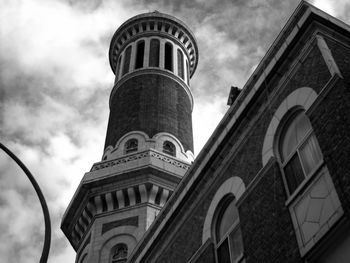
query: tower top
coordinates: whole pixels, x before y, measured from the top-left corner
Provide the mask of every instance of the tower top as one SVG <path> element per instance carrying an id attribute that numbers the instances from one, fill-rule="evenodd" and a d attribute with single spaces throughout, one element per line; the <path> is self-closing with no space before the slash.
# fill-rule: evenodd
<path id="1" fill-rule="evenodd" d="M 180 45 L 187 54 L 189 61 L 189 68 L 191 77 L 194 73 L 198 63 L 198 49 L 195 37 L 191 30 L 180 20 L 170 15 L 155 11 L 134 16 L 122 24 L 115 33 L 111 41 L 109 52 L 109 59 L 112 70 L 114 74 L 117 66 L 117 59 L 124 48 L 127 45 L 135 39 L 141 36 L 154 35 L 165 36 L 172 39 Z"/>

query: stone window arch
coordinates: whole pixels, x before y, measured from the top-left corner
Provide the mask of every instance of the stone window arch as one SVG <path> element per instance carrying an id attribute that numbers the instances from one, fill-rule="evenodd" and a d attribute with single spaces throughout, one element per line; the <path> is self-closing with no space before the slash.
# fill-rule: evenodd
<path id="1" fill-rule="evenodd" d="M 151 39 L 150 44 L 149 62 L 149 66 L 152 67 L 159 67 L 160 59 L 160 41 L 157 39 Z"/>
<path id="2" fill-rule="evenodd" d="M 207 240 L 209 238 L 215 238 L 214 235 L 215 231 L 213 231 L 213 227 L 215 224 L 218 213 L 223 206 L 222 200 L 228 197 L 233 196 L 236 203 L 240 199 L 242 195 L 245 191 L 245 187 L 244 183 L 240 177 L 235 176 L 230 178 L 223 182 L 216 192 L 209 206 L 203 226 L 202 241 L 203 245 Z"/>
<path id="3" fill-rule="evenodd" d="M 138 140 L 135 138 L 133 138 L 126 141 L 125 146 L 125 154 L 128 154 L 133 152 L 137 152 L 138 150 Z"/>
<path id="4" fill-rule="evenodd" d="M 123 263 L 127 261 L 128 252 L 128 248 L 126 244 L 122 243 L 117 243 L 112 249 L 111 254 L 111 258 L 110 262 L 113 263 Z"/>
<path id="5" fill-rule="evenodd" d="M 144 67 L 144 59 L 145 45 L 145 41 L 142 40 L 137 43 L 136 50 L 135 68 L 136 69 L 138 69 Z"/>
<path id="6" fill-rule="evenodd" d="M 172 142 L 168 141 L 164 141 L 163 144 L 163 152 L 172 156 L 176 157 L 176 148 L 174 144 Z"/>
<path id="7" fill-rule="evenodd" d="M 307 87 L 303 87 L 296 90 L 289 95 L 281 104 L 274 114 L 268 127 L 264 140 L 262 152 L 262 164 L 266 165 L 270 158 L 275 156 L 274 144 L 277 130 L 283 117 L 288 112 L 293 108 L 297 107 L 302 108 L 307 111 L 313 103 L 317 97 L 317 93 L 312 89 Z"/>
<path id="8" fill-rule="evenodd" d="M 164 68 L 168 70 L 173 71 L 173 46 L 170 42 L 166 42 L 165 44 L 164 53 Z"/>

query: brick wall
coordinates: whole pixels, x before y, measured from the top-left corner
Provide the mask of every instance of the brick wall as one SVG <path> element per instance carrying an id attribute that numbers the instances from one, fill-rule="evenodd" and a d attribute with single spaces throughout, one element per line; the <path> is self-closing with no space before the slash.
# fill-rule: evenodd
<path id="1" fill-rule="evenodd" d="M 289 70 L 292 63 L 298 54 L 298 50 L 293 50 L 292 55 L 286 59 L 284 64 L 279 67 L 275 77 L 271 78 L 267 82 L 263 92 L 259 94 L 252 105 L 243 113 L 244 117 L 239 124 L 232 129 L 225 141 L 225 145 L 221 145 L 221 152 L 215 153 L 215 157 L 204 171 L 200 182 L 187 195 L 186 201 L 170 222 L 168 226 L 149 253 L 144 262 L 187 262 L 200 247 L 204 221 L 210 203 L 218 187 L 228 178 L 232 176 L 240 176 L 247 187 L 262 168 L 262 146 L 264 138 L 274 112 L 288 95 L 295 90 L 302 87 L 312 87 L 318 94 L 331 78 L 329 71 L 317 46 L 315 41 L 306 57 L 301 63 L 296 72 L 290 75 L 287 83 L 278 92 L 276 88 L 281 85 L 283 75 Z M 285 205 L 286 195 L 282 180 L 280 168 L 275 160 L 273 165 L 263 173 L 258 181 L 239 205 L 242 232 L 246 262 L 302 262 L 290 215 L 288 209 Z M 310 116 L 311 121 L 342 203 L 349 211 L 350 203 L 350 156 L 350 95 L 349 82 L 340 80 L 336 87 L 325 97 L 323 102 L 315 108 Z M 337 47 L 334 53 L 342 71 L 349 69 L 350 52 Z M 233 147 L 237 147 L 237 141 L 243 138 L 238 150 L 229 152 Z M 221 167 L 226 168 L 217 176 L 215 172 Z M 231 155 L 228 162 L 224 161 L 227 155 Z M 249 123 L 253 123 L 252 128 L 247 129 Z M 349 52 L 349 56 L 344 57 L 345 52 Z"/>
<path id="2" fill-rule="evenodd" d="M 247 196 L 240 205 L 239 210 L 246 262 L 248 263 L 263 262 L 294 262 L 292 263 L 302 262 L 299 251 L 290 216 L 288 209 L 285 205 L 285 193 L 280 170 L 276 161 L 261 175 L 257 184 L 250 190 Z"/>
<path id="3" fill-rule="evenodd" d="M 116 92 L 112 99 L 108 126 L 105 144 L 105 148 L 110 145 L 115 146 L 116 142 L 125 134 L 131 131 L 144 131 L 150 138 L 160 132 L 167 132 L 172 134 L 180 140 L 184 147 L 185 151 L 189 150 L 193 151 L 192 119 L 191 114 L 191 105 L 190 100 L 187 94 L 180 84 L 167 77 L 156 74 L 149 74 L 134 77 L 126 81 Z"/>

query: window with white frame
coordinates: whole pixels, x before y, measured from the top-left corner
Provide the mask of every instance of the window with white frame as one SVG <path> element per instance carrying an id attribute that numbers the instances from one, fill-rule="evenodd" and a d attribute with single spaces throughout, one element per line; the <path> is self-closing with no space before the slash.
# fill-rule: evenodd
<path id="1" fill-rule="evenodd" d="M 312 128 L 310 121 L 303 111 L 299 111 L 288 120 L 282 132 L 279 143 L 279 150 L 281 163 L 289 196 L 293 193 L 304 180 L 308 176 L 312 175 L 321 164 L 323 160 L 323 156 L 320 149 L 318 142 Z"/>
<path id="2" fill-rule="evenodd" d="M 123 263 L 127 261 L 127 257 L 128 251 L 127 245 L 123 243 L 120 243 L 113 247 L 112 251 L 111 260 L 110 262 L 113 263 Z"/>
<path id="3" fill-rule="evenodd" d="M 243 262 L 243 245 L 242 236 L 240 228 L 239 214 L 236 205 L 235 198 L 231 195 L 225 197 L 220 203 L 216 212 L 216 220 L 214 221 L 213 232 L 215 239 L 216 257 L 218 263 L 230 263 Z"/>

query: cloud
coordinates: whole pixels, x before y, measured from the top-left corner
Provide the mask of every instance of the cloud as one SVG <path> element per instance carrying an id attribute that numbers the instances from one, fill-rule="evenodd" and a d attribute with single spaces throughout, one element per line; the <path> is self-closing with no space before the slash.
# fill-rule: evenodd
<path id="1" fill-rule="evenodd" d="M 109 110 L 108 101 L 114 78 L 108 63 L 109 41 L 118 26 L 133 15 L 155 10 L 173 15 L 184 21 L 194 33 L 199 47 L 199 64 L 191 83 L 195 101 L 193 117 L 195 152 L 198 153 L 228 108 L 226 104 L 231 85 L 242 87 L 277 35 L 298 3 L 297 1 L 227 0 L 214 1 L 156 0 L 147 1 L 125 0 L 120 1 L 106 0 L 1 0 L 0 5 L 0 140 L 16 153 L 30 169 L 41 186 L 49 206 L 52 220 L 52 247 L 49 262 L 58 263 L 74 261 L 75 253 L 59 228 L 62 215 L 83 175 L 102 155 Z M 0 199 L 1 262 L 37 262 L 41 252 L 44 229 L 41 209 L 35 193 L 24 174 L 5 154 L 0 153 L 0 170 L 1 174 Z M 316 0 L 313 4 L 350 23 L 350 7 L 347 0 L 321 1 Z"/>

